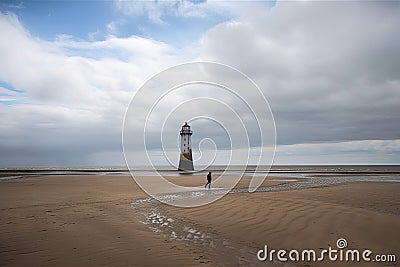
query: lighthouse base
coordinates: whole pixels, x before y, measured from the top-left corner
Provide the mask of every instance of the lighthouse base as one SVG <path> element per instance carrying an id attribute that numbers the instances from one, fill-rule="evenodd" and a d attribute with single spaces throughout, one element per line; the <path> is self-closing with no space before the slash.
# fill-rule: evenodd
<path id="1" fill-rule="evenodd" d="M 193 161 L 187 159 L 181 156 L 178 169 L 180 171 L 194 171 Z"/>

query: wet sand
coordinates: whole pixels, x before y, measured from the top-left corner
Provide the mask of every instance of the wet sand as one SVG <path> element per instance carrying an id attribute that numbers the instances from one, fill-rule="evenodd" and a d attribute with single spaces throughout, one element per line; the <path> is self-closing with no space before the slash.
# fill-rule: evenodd
<path id="1" fill-rule="evenodd" d="M 188 209 L 183 213 L 177 208 L 165 206 L 163 213 L 173 218 L 178 217 L 187 222 L 195 228 L 204 229 L 228 240 L 232 240 L 237 244 L 245 244 L 257 251 L 267 245 L 272 249 L 300 250 L 313 248 L 318 249 L 328 249 L 328 245 L 336 250 L 336 241 L 340 238 L 346 238 L 349 248 L 362 250 L 369 249 L 377 253 L 396 254 L 398 259 L 400 252 L 400 189 L 400 183 L 353 183 L 348 184 L 294 191 L 245 194 L 229 194 L 219 201 L 206 206 Z M 325 260 L 324 264 L 318 263 L 308 263 L 304 265 L 319 266 L 365 266 L 366 263 L 332 263 Z M 376 263 L 375 266 L 397 266 L 392 263 Z"/>
<path id="2" fill-rule="evenodd" d="M 153 266 L 166 265 L 173 266 L 230 266 L 235 264 L 235 250 L 228 248 L 224 251 L 217 247 L 213 248 L 207 243 L 181 239 L 156 230 L 143 223 L 142 215 L 129 204 L 133 201 L 147 197 L 138 187 L 129 176 L 61 175 L 0 181 L 0 266 Z M 326 248 L 335 245 L 338 238 L 346 238 L 351 248 L 368 248 L 377 253 L 391 253 L 400 258 L 400 183 L 361 183 L 357 182 L 326 187 L 291 191 L 229 194 L 217 202 L 199 208 L 177 208 L 154 202 L 154 206 L 164 215 L 175 220 L 175 227 L 187 232 L 196 229 L 192 238 L 198 233 L 210 242 L 215 236 L 225 247 L 238 246 L 255 250 L 260 249 L 266 244 L 271 248 L 280 249 Z M 204 177 L 179 176 L 168 178 L 176 183 L 191 186 L 204 184 Z M 332 266 L 365 266 L 364 263 L 323 263 Z M 245 254 L 242 264 L 254 262 L 255 254 Z M 286 183 L 285 181 L 265 181 L 264 186 Z M 368 263 L 377 266 L 395 266 L 395 263 Z M 249 179 L 240 182 L 238 188 L 246 188 Z M 313 266 L 318 266 L 322 263 L 306 263 Z M 305 263 L 294 263 L 302 267 Z"/>

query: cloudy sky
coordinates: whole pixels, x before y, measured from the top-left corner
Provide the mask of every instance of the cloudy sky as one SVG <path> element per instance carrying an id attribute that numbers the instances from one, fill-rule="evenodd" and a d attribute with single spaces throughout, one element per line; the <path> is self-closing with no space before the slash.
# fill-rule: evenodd
<path id="1" fill-rule="evenodd" d="M 168 67 L 196 60 L 217 62 L 234 67 L 250 77 L 259 87 L 268 100 L 275 119 L 277 148 L 274 164 L 400 164 L 400 19 L 400 2 L 396 1 L 308 1 L 295 2 L 174 1 L 0 1 L 0 166 L 124 165 L 121 137 L 125 111 L 135 93 L 149 78 Z M 155 141 L 151 149 L 160 155 L 155 164 L 167 164 Z M 199 136 L 206 138 L 215 135 L 210 127 Z M 217 138 L 215 142 L 222 150 L 228 148 Z M 195 147 L 201 138 L 194 139 Z"/>

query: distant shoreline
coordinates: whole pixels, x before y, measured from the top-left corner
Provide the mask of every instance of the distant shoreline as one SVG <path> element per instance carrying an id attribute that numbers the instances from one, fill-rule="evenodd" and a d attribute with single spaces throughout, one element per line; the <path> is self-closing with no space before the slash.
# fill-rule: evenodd
<path id="1" fill-rule="evenodd" d="M 268 166 L 260 166 L 257 170 L 255 166 L 231 166 L 228 168 L 225 166 L 213 166 L 196 173 L 200 175 L 209 170 L 218 173 L 226 171 L 235 174 L 240 174 L 244 172 L 247 174 L 292 174 L 317 175 L 400 175 L 400 165 L 274 165 L 269 170 Z M 109 174 L 116 175 L 130 175 L 129 169 L 122 167 L 100 167 L 93 166 L 89 167 L 0 167 L 0 179 L 4 180 L 9 179 L 24 178 L 41 175 L 105 175 Z M 155 175 L 158 173 L 169 176 L 174 175 L 181 175 L 178 171 L 168 166 L 156 166 L 157 170 L 150 167 L 140 167 L 131 169 L 132 172 L 142 176 Z"/>
<path id="2" fill-rule="evenodd" d="M 363 173 L 368 172 L 382 172 L 386 173 L 389 172 L 400 173 L 400 165 L 274 165 L 270 167 L 261 165 L 258 167 L 254 165 L 242 166 L 238 165 L 226 166 L 215 165 L 204 169 L 203 166 L 199 166 L 195 169 L 199 169 L 219 171 L 229 170 L 230 171 L 240 171 L 244 169 L 248 172 L 256 171 L 256 167 L 258 172 L 303 172 L 332 172 L 336 173 L 341 172 L 359 172 Z M 0 173 L 9 172 L 25 172 L 29 173 L 34 172 L 82 172 L 110 172 L 114 173 L 121 172 L 129 172 L 128 168 L 120 166 L 42 166 L 11 166 L 9 167 L 0 167 Z M 170 166 L 140 166 L 131 168 L 131 171 L 170 171 L 177 172 L 177 170 Z"/>

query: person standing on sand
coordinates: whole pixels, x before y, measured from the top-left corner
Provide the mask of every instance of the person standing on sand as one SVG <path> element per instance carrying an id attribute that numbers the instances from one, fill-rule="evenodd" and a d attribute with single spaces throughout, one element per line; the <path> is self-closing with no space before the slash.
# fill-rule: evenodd
<path id="1" fill-rule="evenodd" d="M 207 176 L 207 182 L 205 186 L 206 189 L 208 184 L 209 188 L 210 189 L 212 177 L 211 174 L 211 172 L 209 172 Z"/>

